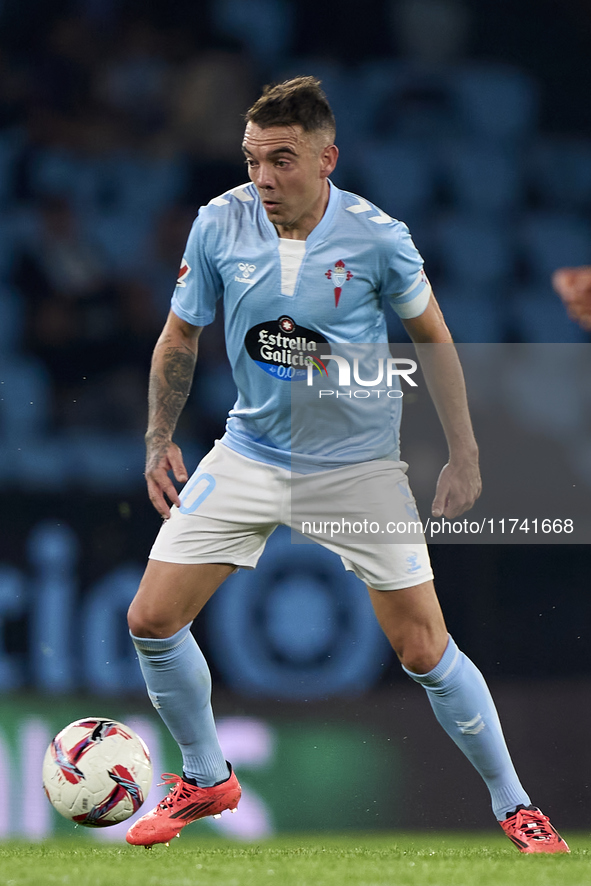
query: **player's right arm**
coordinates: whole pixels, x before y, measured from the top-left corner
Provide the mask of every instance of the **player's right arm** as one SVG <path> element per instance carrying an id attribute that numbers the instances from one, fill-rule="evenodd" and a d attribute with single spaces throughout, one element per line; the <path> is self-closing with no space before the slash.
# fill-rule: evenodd
<path id="1" fill-rule="evenodd" d="M 190 392 L 197 356 L 199 337 L 203 327 L 193 326 L 171 311 L 155 347 L 152 359 L 149 383 L 149 411 L 148 428 L 145 436 L 146 444 L 146 463 L 145 474 L 150 500 L 160 515 L 166 519 L 171 515 L 168 501 L 179 506 L 180 499 L 168 471 L 172 471 L 177 482 L 185 482 L 188 478 L 181 451 L 172 439 L 179 418 Z"/>

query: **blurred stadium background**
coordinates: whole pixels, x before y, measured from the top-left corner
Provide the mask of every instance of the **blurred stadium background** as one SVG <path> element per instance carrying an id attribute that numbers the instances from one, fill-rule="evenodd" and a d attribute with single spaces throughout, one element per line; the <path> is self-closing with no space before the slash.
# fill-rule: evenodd
<path id="1" fill-rule="evenodd" d="M 550 290 L 550 272 L 561 265 L 591 263 L 591 105 L 588 100 L 591 5 L 587 0 L 368 0 L 362 5 L 324 0 L 176 0 L 0 0 L 0 817 L 0 835 L 39 838 L 61 828 L 39 789 L 41 755 L 53 733 L 74 718 L 91 714 L 114 716 L 136 725 L 154 751 L 156 772 L 180 765 L 146 698 L 123 618 L 159 523 L 143 489 L 143 436 L 149 356 L 166 314 L 187 232 L 200 204 L 246 178 L 239 151 L 243 113 L 264 83 L 303 72 L 320 75 L 336 112 L 341 159 L 334 182 L 358 192 L 409 224 L 457 342 L 589 343 Z M 486 790 L 434 722 L 422 691 L 405 679 L 376 628 L 360 585 L 319 549 L 290 545 L 289 534 L 277 532 L 256 574 L 239 574 L 215 597 L 195 631 L 212 665 L 223 744 L 247 788 L 240 815 L 218 825 L 248 839 L 284 830 L 491 827 Z M 439 590 L 452 633 L 492 683 L 518 769 L 533 797 L 562 829 L 589 827 L 590 657 L 589 555 L 586 545 L 433 546 Z M 561 471 L 591 495 L 590 376 L 573 368 L 550 397 L 555 372 L 540 375 L 549 397 L 537 411 L 527 407 L 531 385 L 522 385 L 496 423 L 548 453 L 548 472 Z M 195 387 L 178 432 L 188 465 L 193 467 L 222 428 L 234 395 L 219 321 L 203 335 Z M 418 484 L 435 469 L 429 441 L 417 439 L 407 452 Z M 391 340 L 402 341 L 405 334 L 391 317 Z"/>

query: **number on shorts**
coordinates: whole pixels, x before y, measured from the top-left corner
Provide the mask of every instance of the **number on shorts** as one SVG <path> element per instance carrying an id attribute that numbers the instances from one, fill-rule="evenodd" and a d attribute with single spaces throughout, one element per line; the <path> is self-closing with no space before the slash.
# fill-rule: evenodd
<path id="1" fill-rule="evenodd" d="M 194 512 L 211 493 L 216 486 L 216 482 L 213 476 L 207 473 L 201 473 L 194 477 L 184 489 L 181 502 L 180 512 L 184 514 L 190 514 Z M 192 495 L 202 484 L 204 480 L 206 485 L 197 495 L 197 497 L 190 501 Z"/>

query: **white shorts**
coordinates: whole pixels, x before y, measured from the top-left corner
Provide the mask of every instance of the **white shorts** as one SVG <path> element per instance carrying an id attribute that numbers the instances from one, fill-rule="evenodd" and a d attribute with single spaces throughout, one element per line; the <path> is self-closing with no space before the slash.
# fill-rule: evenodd
<path id="1" fill-rule="evenodd" d="M 414 586 L 433 578 L 427 547 L 421 530 L 413 528 L 412 537 L 398 534 L 393 544 L 383 526 L 401 526 L 400 518 L 418 517 L 405 472 L 407 466 L 401 462 L 381 461 L 308 475 L 293 474 L 290 470 L 249 459 L 216 441 L 214 447 L 203 459 L 181 493 L 181 507 L 172 506 L 170 518 L 164 522 L 150 553 L 151 559 L 180 564 L 223 563 L 245 568 L 254 568 L 264 550 L 267 539 L 278 525 L 287 525 L 339 555 L 346 569 L 355 573 L 364 583 L 377 590 L 394 590 Z M 359 505 L 360 491 L 365 491 L 371 513 L 365 525 L 372 525 L 374 534 L 356 531 L 370 510 Z M 353 492 L 357 503 L 354 515 L 348 510 Z M 374 510 L 376 496 L 387 503 L 387 513 L 382 505 Z"/>

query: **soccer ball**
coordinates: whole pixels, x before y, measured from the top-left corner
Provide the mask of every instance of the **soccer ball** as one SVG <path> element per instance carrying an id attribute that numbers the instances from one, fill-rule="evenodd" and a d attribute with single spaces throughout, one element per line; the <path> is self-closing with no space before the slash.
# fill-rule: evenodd
<path id="1" fill-rule="evenodd" d="M 64 728 L 52 741 L 46 751 L 43 763 L 43 787 L 50 802 L 61 815 L 78 824 L 90 827 L 108 827 L 126 820 L 140 808 L 150 789 L 152 778 L 152 768 L 149 752 L 143 741 L 131 728 L 117 721 L 105 718 L 85 718 L 76 721 Z"/>

